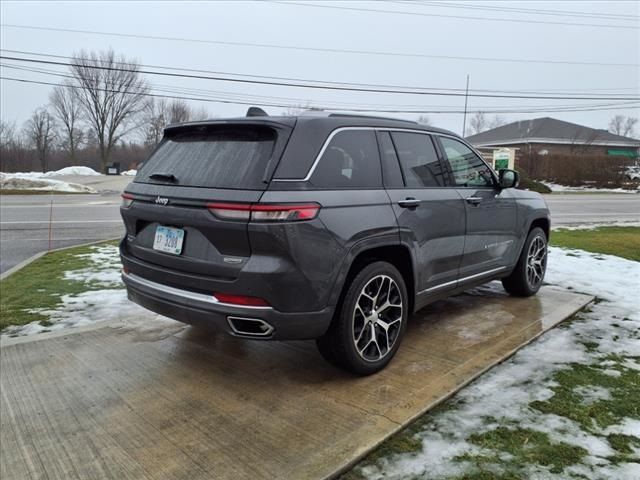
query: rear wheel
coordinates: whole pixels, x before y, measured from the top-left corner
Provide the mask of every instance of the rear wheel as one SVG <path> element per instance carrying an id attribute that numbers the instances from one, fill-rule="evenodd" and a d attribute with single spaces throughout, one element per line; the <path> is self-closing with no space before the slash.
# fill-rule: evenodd
<path id="1" fill-rule="evenodd" d="M 408 316 L 408 300 L 405 283 L 402 276 L 394 266 L 386 262 L 375 262 L 362 269 L 351 282 L 329 329 L 325 335 L 317 340 L 317 345 L 323 357 L 333 364 L 359 375 L 367 375 L 377 372 L 386 366 L 396 353 L 405 330 Z"/>
<path id="2" fill-rule="evenodd" d="M 502 279 L 502 283 L 507 292 L 515 296 L 521 296 L 525 297 L 535 295 L 540 288 L 542 284 L 546 270 L 547 260 L 547 236 L 541 228 L 536 227 L 529 232 L 519 259 L 514 271 L 509 276 Z"/>

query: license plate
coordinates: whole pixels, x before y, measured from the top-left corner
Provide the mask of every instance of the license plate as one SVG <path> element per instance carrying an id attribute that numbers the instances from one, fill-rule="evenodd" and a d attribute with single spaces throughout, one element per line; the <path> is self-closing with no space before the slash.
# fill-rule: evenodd
<path id="1" fill-rule="evenodd" d="M 177 255 L 181 255 L 184 237 L 184 230 L 182 229 L 168 227 L 162 226 L 158 226 L 156 229 L 153 249 L 160 251 Z"/>

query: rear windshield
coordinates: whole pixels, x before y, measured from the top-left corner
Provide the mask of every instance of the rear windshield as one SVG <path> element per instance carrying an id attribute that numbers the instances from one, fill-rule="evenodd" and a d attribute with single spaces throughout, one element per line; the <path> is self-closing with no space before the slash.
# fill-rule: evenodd
<path id="1" fill-rule="evenodd" d="M 276 138 L 276 132 L 269 128 L 260 127 L 240 128 L 235 127 L 197 132 L 177 133 L 165 138 L 157 149 L 138 171 L 135 181 L 139 183 L 169 184 L 182 186 L 239 189 L 264 189 L 265 172 L 272 154 Z"/>

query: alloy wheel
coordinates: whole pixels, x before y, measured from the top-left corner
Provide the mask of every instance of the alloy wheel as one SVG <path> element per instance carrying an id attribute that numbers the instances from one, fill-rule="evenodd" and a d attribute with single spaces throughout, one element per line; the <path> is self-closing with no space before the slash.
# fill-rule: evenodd
<path id="1" fill-rule="evenodd" d="M 377 362 L 389 354 L 393 348 L 401 330 L 402 325 L 403 309 L 402 295 L 396 282 L 390 277 L 386 275 L 377 275 L 368 281 L 363 288 L 356 302 L 353 314 L 353 339 L 358 355 L 367 362 Z"/>
<path id="2" fill-rule="evenodd" d="M 527 258 L 526 274 L 527 282 L 531 288 L 535 288 L 539 286 L 543 279 L 546 268 L 547 258 L 547 247 L 545 239 L 541 236 L 536 236 L 529 247 Z"/>

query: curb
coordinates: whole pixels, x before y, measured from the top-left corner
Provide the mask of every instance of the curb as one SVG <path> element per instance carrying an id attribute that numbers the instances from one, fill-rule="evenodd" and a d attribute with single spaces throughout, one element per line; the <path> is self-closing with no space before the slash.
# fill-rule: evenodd
<path id="1" fill-rule="evenodd" d="M 4 280 L 22 269 L 38 259 L 49 253 L 61 251 L 79 247 L 89 246 L 120 239 L 122 237 L 118 236 L 105 239 L 67 246 L 40 252 L 19 263 L 0 275 L 0 281 Z"/>

